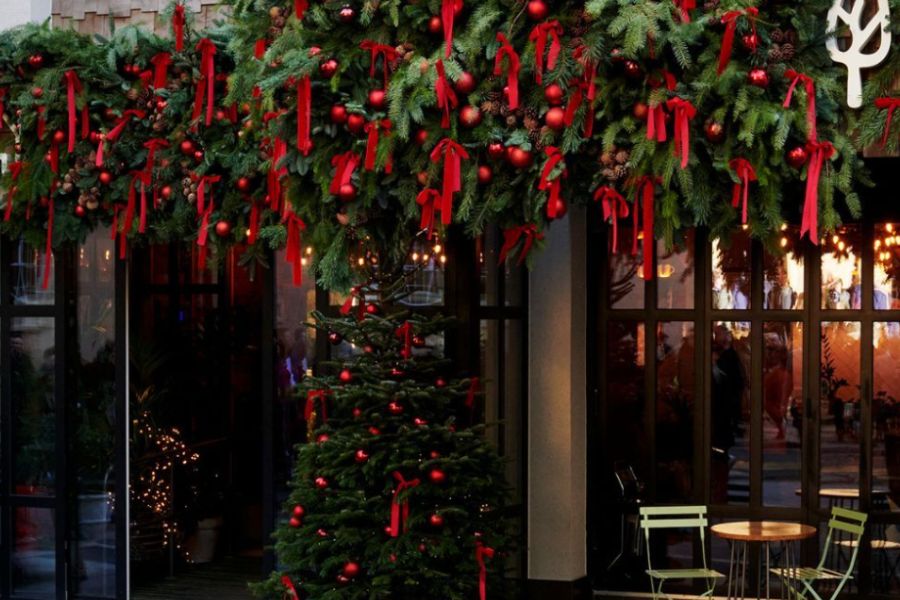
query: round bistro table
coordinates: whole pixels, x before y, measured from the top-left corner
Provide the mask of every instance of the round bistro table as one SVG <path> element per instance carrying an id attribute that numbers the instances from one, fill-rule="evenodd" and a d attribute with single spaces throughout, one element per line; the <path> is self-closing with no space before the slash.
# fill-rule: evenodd
<path id="1" fill-rule="evenodd" d="M 793 542 L 804 540 L 816 534 L 817 529 L 813 526 L 798 523 L 770 521 L 743 521 L 721 523 L 711 526 L 711 532 L 716 536 L 729 542 L 731 547 L 728 580 L 728 599 L 744 598 L 746 593 L 749 545 L 753 543 L 759 544 L 765 559 L 765 598 L 770 599 L 770 544 L 781 544 L 783 548 L 781 567 L 789 573 L 798 566 L 793 548 Z M 757 598 L 762 599 L 762 576 L 757 579 Z M 782 589 L 782 596 L 786 593 L 784 582 Z"/>

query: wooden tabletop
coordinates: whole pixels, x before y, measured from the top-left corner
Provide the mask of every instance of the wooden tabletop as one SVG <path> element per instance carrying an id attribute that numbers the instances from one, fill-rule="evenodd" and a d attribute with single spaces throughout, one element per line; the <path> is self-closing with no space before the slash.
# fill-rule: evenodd
<path id="1" fill-rule="evenodd" d="M 821 488 L 819 492 L 820 497 L 834 499 L 859 499 L 860 493 L 858 488 Z M 881 488 L 876 488 L 871 491 L 872 496 L 888 496 L 889 490 Z M 798 488 L 794 491 L 797 496 L 802 495 L 802 490 Z"/>
<path id="2" fill-rule="evenodd" d="M 790 522 L 762 521 L 742 521 L 721 523 L 711 526 L 711 532 L 721 538 L 731 540 L 753 542 L 793 541 L 806 539 L 814 535 L 817 530 L 814 526 Z"/>

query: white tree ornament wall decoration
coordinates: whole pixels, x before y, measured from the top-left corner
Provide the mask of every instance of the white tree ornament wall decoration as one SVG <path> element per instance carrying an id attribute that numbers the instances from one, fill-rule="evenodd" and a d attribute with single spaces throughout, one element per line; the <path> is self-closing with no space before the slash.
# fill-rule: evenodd
<path id="1" fill-rule="evenodd" d="M 864 26 L 863 21 L 865 17 L 866 0 L 836 0 L 828 13 L 828 31 L 830 36 L 826 43 L 832 60 L 846 66 L 848 71 L 847 94 L 847 104 L 852 108 L 859 108 L 862 104 L 862 69 L 873 68 L 882 62 L 888 55 L 891 43 L 890 22 L 890 12 L 888 0 L 877 0 L 877 11 Z M 865 51 L 872 41 L 875 33 L 881 33 L 877 50 L 870 52 Z M 849 28 L 849 37 L 842 37 L 838 28 L 840 21 Z M 845 8 L 846 4 L 852 6 L 849 11 Z M 846 43 L 845 49 L 840 47 Z"/>

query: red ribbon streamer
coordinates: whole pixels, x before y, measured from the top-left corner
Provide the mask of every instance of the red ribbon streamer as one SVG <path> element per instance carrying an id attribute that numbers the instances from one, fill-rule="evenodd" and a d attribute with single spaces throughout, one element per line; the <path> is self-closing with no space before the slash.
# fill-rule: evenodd
<path id="1" fill-rule="evenodd" d="M 453 194 L 462 189 L 461 166 L 461 159 L 468 159 L 469 155 L 461 145 L 449 138 L 444 138 L 433 150 L 430 157 L 433 163 L 437 163 L 443 160 L 443 164 L 441 216 L 443 224 L 448 225 L 452 222 L 452 210 Z"/>
<path id="2" fill-rule="evenodd" d="M 357 309 L 357 319 L 361 320 L 364 318 L 366 311 L 365 295 L 360 288 L 354 286 L 339 311 L 341 315 L 346 316 L 350 314 L 353 310 L 354 305 L 354 301 L 358 300 L 356 305 Z"/>
<path id="3" fill-rule="evenodd" d="M 8 168 L 11 174 L 11 178 L 12 184 L 8 193 L 4 215 L 4 221 L 9 222 L 12 214 L 14 197 L 17 190 L 16 183 L 25 165 L 25 163 L 21 161 L 16 161 L 9 164 Z"/>
<path id="4" fill-rule="evenodd" d="M 54 140 L 51 144 L 50 149 L 48 155 L 51 171 L 55 174 L 59 175 L 59 143 Z"/>
<path id="5" fill-rule="evenodd" d="M 900 98 L 881 97 L 875 100 L 875 105 L 878 109 L 887 111 L 883 135 L 881 141 L 881 148 L 885 147 L 890 133 L 894 111 L 900 106 Z"/>
<path id="6" fill-rule="evenodd" d="M 612 248 L 614 254 L 618 249 L 618 218 L 626 218 L 629 214 L 629 209 L 626 200 L 620 193 L 610 186 L 601 186 L 595 191 L 594 201 L 601 201 L 603 217 L 604 221 L 610 221 L 612 230 Z"/>
<path id="7" fill-rule="evenodd" d="M 209 187 L 209 203 L 210 210 L 214 203 L 212 192 L 212 186 L 221 180 L 221 176 L 217 175 L 205 175 L 198 178 L 194 177 L 197 179 L 198 190 L 197 195 L 197 214 L 199 216 L 209 211 L 207 209 L 206 194 L 207 184 Z"/>
<path id="8" fill-rule="evenodd" d="M 503 59 L 507 58 L 507 70 L 508 104 L 510 109 L 516 109 L 519 105 L 519 101 L 518 78 L 520 66 L 520 58 L 507 38 L 503 33 L 497 33 L 496 39 L 501 45 L 497 52 L 495 59 L 494 75 L 497 76 L 501 75 L 503 70 Z"/>
<path id="9" fill-rule="evenodd" d="M 294 0 L 294 9 L 295 15 L 298 20 L 302 20 L 309 5 L 307 0 Z"/>
<path id="10" fill-rule="evenodd" d="M 808 141 L 813 143 L 817 141 L 815 90 L 815 83 L 812 77 L 807 76 L 792 69 L 785 71 L 785 76 L 792 80 L 782 107 L 789 108 L 791 103 L 794 91 L 799 82 L 803 82 L 805 88 L 807 99 L 807 114 L 808 136 Z"/>
<path id="11" fill-rule="evenodd" d="M 202 106 L 205 94 L 207 105 L 205 123 L 208 126 L 212 124 L 215 100 L 215 66 L 214 57 L 216 53 L 216 45 L 208 38 L 202 38 L 195 48 L 201 55 L 201 64 L 200 68 L 201 78 L 197 85 L 192 120 L 196 120 L 202 115 Z"/>
<path id="12" fill-rule="evenodd" d="M 677 97 L 667 101 L 667 107 L 674 112 L 675 121 L 674 138 L 674 152 L 675 156 L 680 156 L 682 169 L 687 168 L 690 154 L 690 130 L 689 121 L 696 117 L 697 110 L 690 101 Z"/>
<path id="13" fill-rule="evenodd" d="M 290 210 L 285 219 L 287 230 L 286 257 L 286 261 L 292 265 L 292 277 L 294 286 L 298 287 L 302 285 L 302 272 L 303 268 L 302 259 L 302 242 L 301 237 L 302 233 L 306 228 L 304 221 L 291 210 Z"/>
<path id="14" fill-rule="evenodd" d="M 432 240 L 435 223 L 434 212 L 439 209 L 436 204 L 441 198 L 440 194 L 437 190 L 430 188 L 426 188 L 417 195 L 416 201 L 421 208 L 421 213 L 420 230 L 427 230 L 427 239 Z"/>
<path id="15" fill-rule="evenodd" d="M 406 523 L 410 511 L 408 498 L 400 499 L 400 494 L 406 490 L 417 487 L 420 483 L 420 479 L 415 479 L 407 481 L 399 471 L 394 471 L 393 476 L 397 482 L 392 499 L 391 514 L 391 524 L 390 529 L 391 537 L 395 538 L 399 537 L 401 531 L 406 532 Z"/>
<path id="16" fill-rule="evenodd" d="M 480 540 L 476 542 L 475 558 L 478 566 L 479 574 L 479 590 L 480 600 L 486 600 L 487 582 L 487 570 L 484 558 L 491 559 L 495 556 L 495 549 L 485 546 Z"/>
<path id="17" fill-rule="evenodd" d="M 282 575 L 281 581 L 286 590 L 286 594 L 288 594 L 290 599 L 299 600 L 299 596 L 293 583 L 291 579 L 288 575 Z"/>
<path id="18" fill-rule="evenodd" d="M 451 110 L 455 109 L 458 103 L 457 97 L 447 79 L 444 65 L 442 59 L 437 59 L 435 67 L 436 67 L 437 77 L 435 84 L 435 89 L 437 100 L 437 106 L 442 112 L 441 127 L 445 129 L 449 128 L 450 124 L 450 114 Z"/>
<path id="19" fill-rule="evenodd" d="M 151 58 L 150 62 L 154 65 L 154 69 L 153 88 L 158 89 L 165 88 L 167 84 L 167 71 L 172 62 L 171 54 L 167 52 L 160 52 Z"/>
<path id="20" fill-rule="evenodd" d="M 742 16 L 746 16 L 749 19 L 753 35 L 756 35 L 756 18 L 758 14 L 758 9 L 754 7 L 749 7 L 742 10 L 729 11 L 724 14 L 721 20 L 726 26 L 718 63 L 717 74 L 721 74 L 728 65 L 732 51 L 737 24 L 737 19 Z"/>
<path id="21" fill-rule="evenodd" d="M 153 138 L 145 142 L 144 146 L 148 151 L 147 162 L 146 160 L 145 171 L 150 175 L 152 181 L 152 176 L 155 166 L 155 160 L 156 152 L 169 146 L 168 141 L 162 138 Z M 158 186 L 154 186 L 154 198 L 153 202 L 154 208 L 158 208 L 160 203 L 159 200 L 159 191 Z"/>
<path id="22" fill-rule="evenodd" d="M 690 23 L 691 21 L 690 11 L 696 9 L 696 0 L 674 0 L 674 5 L 678 8 L 681 19 L 683 23 Z"/>
<path id="23" fill-rule="evenodd" d="M 535 240 L 542 240 L 544 237 L 543 233 L 538 232 L 536 224 L 525 224 L 504 230 L 504 242 L 500 254 L 498 262 L 501 266 L 505 263 L 510 253 L 518 244 L 520 240 L 524 240 L 517 264 L 521 266 L 531 251 Z"/>
<path id="24" fill-rule="evenodd" d="M 749 161 L 744 158 L 740 157 L 734 159 L 729 162 L 729 168 L 733 170 L 740 182 L 733 185 L 732 207 L 736 208 L 741 204 L 742 224 L 746 224 L 748 220 L 748 198 L 750 182 L 758 180 L 754 169 Z"/>
<path id="25" fill-rule="evenodd" d="M 68 145 L 67 150 L 70 154 L 74 151 L 76 138 L 77 117 L 76 94 L 83 92 L 83 86 L 74 70 L 67 70 L 64 76 L 66 82 L 67 92 L 68 124 Z"/>
<path id="26" fill-rule="evenodd" d="M 445 42 L 445 57 L 449 58 L 451 54 L 453 41 L 453 31 L 455 16 L 463 7 L 463 0 L 442 0 L 441 9 L 441 16 L 443 25 Z"/>
<path id="27" fill-rule="evenodd" d="M 126 219 L 126 230 L 130 231 L 132 226 L 133 212 L 136 200 L 135 195 L 135 187 L 140 185 L 140 211 L 138 232 L 143 234 L 146 230 L 147 220 L 147 207 L 146 188 L 150 183 L 151 177 L 149 172 L 145 171 L 136 171 L 132 173 L 132 180 L 129 186 L 128 211 Z"/>
<path id="28" fill-rule="evenodd" d="M 267 49 L 267 41 L 264 37 L 260 39 L 256 40 L 254 47 L 254 58 L 261 61 L 264 57 Z"/>
<path id="29" fill-rule="evenodd" d="M 313 146 L 311 138 L 311 82 L 308 75 L 301 78 L 297 84 L 297 148 L 304 156 L 308 156 Z"/>
<path id="30" fill-rule="evenodd" d="M 353 174 L 359 164 L 360 160 L 359 154 L 349 151 L 333 157 L 331 163 L 335 168 L 335 174 L 330 185 L 329 192 L 334 195 L 339 194 L 341 186 L 350 183 Z"/>
<path id="31" fill-rule="evenodd" d="M 560 162 L 564 162 L 564 157 L 558 148 L 551 146 L 546 146 L 545 151 L 547 158 L 541 174 L 538 186 L 539 190 L 548 192 L 548 198 L 546 208 L 546 212 L 548 219 L 555 219 L 558 215 L 557 205 L 558 205 L 561 193 L 561 179 L 567 176 L 567 172 L 565 169 L 556 177 L 551 180 L 550 175 Z"/>
<path id="32" fill-rule="evenodd" d="M 412 335 L 413 329 L 412 325 L 409 321 L 405 321 L 404 324 L 397 328 L 395 335 L 403 341 L 403 348 L 401 349 L 400 356 L 405 359 L 409 359 L 412 355 Z"/>
<path id="33" fill-rule="evenodd" d="M 176 5 L 173 12 L 172 21 L 173 34 L 175 39 L 176 51 L 182 51 L 184 47 L 185 8 L 183 5 Z"/>
<path id="34" fill-rule="evenodd" d="M 259 220 L 260 212 L 259 205 L 251 199 L 251 205 L 248 230 L 249 230 L 248 239 L 248 244 L 251 245 L 255 244 L 259 231 Z"/>
<path id="35" fill-rule="evenodd" d="M 388 86 L 390 63 L 397 58 L 397 52 L 395 48 L 385 44 L 381 44 L 371 40 L 365 40 L 360 43 L 360 48 L 370 52 L 370 77 L 375 77 L 376 62 L 379 54 L 382 58 L 383 84 L 385 91 Z"/>
<path id="36" fill-rule="evenodd" d="M 47 290 L 49 286 L 51 269 L 53 264 L 52 246 L 54 223 L 55 201 L 54 197 L 56 189 L 57 182 L 54 180 L 51 186 L 48 208 L 47 230 L 45 252 L 45 260 L 44 271 L 42 281 L 42 289 Z"/>
<path id="37" fill-rule="evenodd" d="M 310 420 L 315 409 L 316 400 L 318 400 L 320 404 L 320 410 L 319 415 L 323 423 L 327 420 L 327 400 L 328 396 L 331 392 L 329 390 L 321 389 L 316 390 L 308 390 L 304 412 L 304 419 L 308 421 Z"/>
<path id="38" fill-rule="evenodd" d="M 465 402 L 465 406 L 470 409 L 474 408 L 475 402 L 476 397 L 480 390 L 480 380 L 478 376 L 474 376 L 470 378 L 470 384 L 467 392 L 467 396 Z"/>
<path id="39" fill-rule="evenodd" d="M 818 192 L 821 173 L 824 165 L 824 161 L 833 157 L 835 153 L 835 149 L 831 142 L 808 142 L 806 147 L 810 157 L 807 170 L 807 182 L 801 227 L 801 239 L 805 233 L 813 244 L 818 245 Z"/>
<path id="40" fill-rule="evenodd" d="M 632 254 L 637 254 L 638 244 L 638 226 L 639 214 L 642 218 L 643 250 L 643 273 L 645 280 L 651 280 L 654 276 L 652 268 L 653 263 L 655 193 L 655 185 L 659 182 L 659 178 L 645 175 L 637 178 L 632 182 L 636 191 L 635 206 L 633 211 L 634 223 L 634 232 Z"/>
<path id="41" fill-rule="evenodd" d="M 36 106 L 37 118 L 37 136 L 39 141 L 43 141 L 45 134 L 46 129 L 45 106 Z"/>
<path id="42" fill-rule="evenodd" d="M 662 143 L 668 141 L 665 123 L 664 105 L 660 104 L 655 104 L 651 103 L 648 107 L 646 139 L 651 140 L 655 139 L 658 143 Z"/>
<path id="43" fill-rule="evenodd" d="M 104 158 L 104 146 L 106 141 L 112 142 L 116 141 L 132 118 L 143 119 L 146 114 L 143 110 L 130 109 L 125 111 L 119 119 L 114 127 L 102 137 L 98 145 L 96 156 L 95 165 L 99 168 L 103 166 Z"/>
<path id="44" fill-rule="evenodd" d="M 197 244 L 200 248 L 198 259 L 200 269 L 205 269 L 206 267 L 208 249 L 209 223 L 214 206 L 212 202 L 210 202 L 202 214 L 201 222 L 199 227 L 198 234 Z"/>
<path id="45" fill-rule="evenodd" d="M 559 36 L 563 34 L 563 29 L 560 23 L 556 20 L 551 20 L 536 25 L 532 30 L 529 36 L 529 40 L 535 44 L 535 80 L 537 84 L 541 85 L 543 81 L 544 61 L 544 55 L 547 50 L 548 38 L 550 42 L 549 52 L 547 56 L 546 70 L 551 71 L 555 69 L 562 48 Z"/>
<path id="46" fill-rule="evenodd" d="M 276 212 L 280 211 L 283 194 L 281 179 L 287 172 L 286 167 L 281 165 L 283 159 L 287 152 L 287 143 L 280 138 L 276 138 L 273 145 L 273 149 L 269 171 L 267 177 L 267 189 L 269 197 L 269 204 L 271 209 Z"/>

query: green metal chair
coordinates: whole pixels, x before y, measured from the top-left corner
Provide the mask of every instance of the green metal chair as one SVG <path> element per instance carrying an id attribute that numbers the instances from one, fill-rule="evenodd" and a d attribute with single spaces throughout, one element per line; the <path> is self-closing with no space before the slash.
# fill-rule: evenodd
<path id="1" fill-rule="evenodd" d="M 834 506 L 831 510 L 827 536 L 821 557 L 816 567 L 783 567 L 771 569 L 772 573 L 778 575 L 788 590 L 789 598 L 802 599 L 808 596 L 817 600 L 823 600 L 823 596 L 818 593 L 814 587 L 819 581 L 834 585 L 833 593 L 825 596 L 831 600 L 836 599 L 852 576 L 857 561 L 860 543 L 868 516 L 864 513 L 845 508 Z M 829 568 L 825 565 L 832 563 L 839 569 L 842 562 L 846 562 L 846 568 L 841 570 Z M 844 561 L 842 552 L 843 548 L 852 548 L 850 555 Z M 801 584 L 802 588 L 798 589 L 791 584 L 795 582 Z"/>
<path id="2" fill-rule="evenodd" d="M 645 540 L 648 566 L 646 572 L 650 579 L 651 591 L 654 600 L 668 596 L 662 592 L 663 583 L 671 580 L 705 579 L 708 587 L 701 597 L 708 597 L 713 594 L 717 580 L 726 576 L 707 567 L 705 536 L 705 531 L 708 525 L 706 506 L 667 506 L 665 507 L 640 507 L 640 525 Z M 652 565 L 650 535 L 651 531 L 660 529 L 679 530 L 696 529 L 699 533 L 702 562 L 702 568 L 678 569 L 654 569 Z"/>

